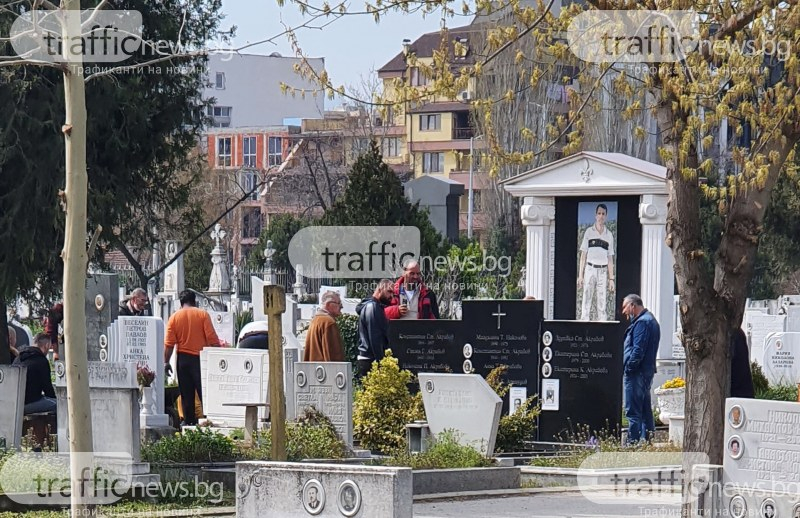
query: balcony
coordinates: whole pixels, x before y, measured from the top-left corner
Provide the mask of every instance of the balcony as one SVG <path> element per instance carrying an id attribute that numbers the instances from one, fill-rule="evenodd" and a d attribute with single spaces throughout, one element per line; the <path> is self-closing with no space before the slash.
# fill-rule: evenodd
<path id="1" fill-rule="evenodd" d="M 453 127 L 452 138 L 454 140 L 467 140 L 476 136 L 475 128 L 466 126 L 466 127 Z"/>

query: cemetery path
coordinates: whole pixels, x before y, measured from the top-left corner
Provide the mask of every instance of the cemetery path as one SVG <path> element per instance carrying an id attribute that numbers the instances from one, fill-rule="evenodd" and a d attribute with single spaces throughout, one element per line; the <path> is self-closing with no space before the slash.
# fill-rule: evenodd
<path id="1" fill-rule="evenodd" d="M 469 517 L 518 518 L 536 517 L 545 518 L 578 518 L 601 517 L 605 518 L 638 517 L 672 517 L 676 518 L 680 516 L 680 495 L 653 495 L 646 497 L 619 497 L 610 492 L 599 492 L 591 494 L 591 499 L 578 492 L 573 491 L 560 493 L 537 493 L 501 498 L 491 498 L 451 501 L 442 501 L 413 504 L 414 518 L 465 518 Z"/>

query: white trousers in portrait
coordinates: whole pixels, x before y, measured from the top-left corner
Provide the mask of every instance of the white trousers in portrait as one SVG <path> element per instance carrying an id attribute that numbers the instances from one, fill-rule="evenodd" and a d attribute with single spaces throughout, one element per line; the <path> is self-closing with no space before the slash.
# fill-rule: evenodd
<path id="1" fill-rule="evenodd" d="M 592 299 L 595 298 L 597 310 L 597 320 L 603 321 L 608 320 L 607 311 L 608 275 L 608 267 L 598 268 L 591 265 L 587 264 L 584 273 L 584 281 L 581 314 L 580 320 L 586 321 L 590 320 L 590 311 L 592 303 Z"/>

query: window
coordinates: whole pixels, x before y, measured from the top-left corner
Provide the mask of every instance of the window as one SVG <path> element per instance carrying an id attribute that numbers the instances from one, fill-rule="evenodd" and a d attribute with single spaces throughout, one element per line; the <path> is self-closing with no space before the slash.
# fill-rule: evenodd
<path id="1" fill-rule="evenodd" d="M 399 137 L 384 137 L 382 140 L 382 153 L 384 157 L 396 157 L 400 155 L 399 151 L 400 141 Z"/>
<path id="2" fill-rule="evenodd" d="M 240 185 L 242 189 L 245 193 L 251 193 L 248 199 L 255 201 L 258 199 L 258 190 L 255 188 L 258 184 L 258 173 L 252 171 L 242 172 L 241 181 Z"/>
<path id="3" fill-rule="evenodd" d="M 215 88 L 218 89 L 225 89 L 225 74 L 222 72 L 218 72 L 216 73 L 215 82 Z"/>
<path id="4" fill-rule="evenodd" d="M 213 106 L 213 117 L 230 117 L 232 109 L 231 107 L 223 106 Z"/>
<path id="5" fill-rule="evenodd" d="M 228 106 L 208 106 L 208 114 L 213 120 L 213 127 L 229 127 L 231 121 L 232 107 Z"/>
<path id="6" fill-rule="evenodd" d="M 217 137 L 217 166 L 231 166 L 231 137 Z"/>
<path id="7" fill-rule="evenodd" d="M 444 153 L 440 152 L 436 153 L 423 153 L 423 174 L 436 173 L 442 173 L 444 169 Z"/>
<path id="8" fill-rule="evenodd" d="M 244 207 L 242 215 L 242 238 L 258 238 L 261 232 L 261 215 L 259 207 Z"/>
<path id="9" fill-rule="evenodd" d="M 268 166 L 276 166 L 281 164 L 283 160 L 282 145 L 282 137 L 269 137 L 268 146 Z"/>
<path id="10" fill-rule="evenodd" d="M 440 129 L 441 125 L 441 114 L 424 114 L 420 116 L 420 131 L 435 131 Z"/>
<path id="11" fill-rule="evenodd" d="M 428 77 L 417 67 L 412 67 L 410 72 L 411 86 L 424 86 L 428 84 Z"/>
<path id="12" fill-rule="evenodd" d="M 256 168 L 256 137 L 243 137 L 243 166 Z"/>

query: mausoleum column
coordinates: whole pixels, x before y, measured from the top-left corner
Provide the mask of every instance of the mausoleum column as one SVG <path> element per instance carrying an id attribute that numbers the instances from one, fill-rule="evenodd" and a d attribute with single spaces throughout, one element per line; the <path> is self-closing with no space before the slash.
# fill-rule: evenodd
<path id="1" fill-rule="evenodd" d="M 522 223 L 525 229 L 527 246 L 526 251 L 526 268 L 525 291 L 526 296 L 533 296 L 537 299 L 544 301 L 545 318 L 552 318 L 550 307 L 550 274 L 551 224 L 555 216 L 555 202 L 553 197 L 525 197 L 521 210 Z"/>
<path id="2" fill-rule="evenodd" d="M 674 281 L 673 258 L 670 250 L 665 241 L 667 207 L 668 195 L 641 195 L 639 216 L 642 227 L 641 296 L 646 308 L 652 312 L 660 324 L 661 336 L 658 355 L 658 359 L 673 359 L 672 338 L 674 326 Z"/>

